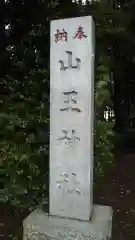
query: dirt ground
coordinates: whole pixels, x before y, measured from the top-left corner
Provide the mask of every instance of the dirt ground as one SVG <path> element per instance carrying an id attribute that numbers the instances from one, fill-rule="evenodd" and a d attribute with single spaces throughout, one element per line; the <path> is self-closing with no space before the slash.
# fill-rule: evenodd
<path id="1" fill-rule="evenodd" d="M 23 219 L 28 215 L 28 211 L 24 212 L 22 212 L 17 209 L 15 211 L 15 209 L 8 206 L 2 205 L 0 207 L 0 239 L 6 240 L 11 239 L 9 240 L 14 240 L 14 236 L 19 235 L 21 236 L 22 234 L 22 227 Z M 22 240 L 22 236 L 20 239 L 16 239 L 18 240 Z"/>
<path id="2" fill-rule="evenodd" d="M 114 212 L 113 215 L 113 223 L 112 236 L 112 240 L 135 240 L 135 154 L 127 155 L 125 154 L 120 160 L 114 169 L 106 177 L 103 183 L 98 185 L 97 188 L 96 192 L 94 196 L 94 201 L 96 204 L 107 205 L 112 206 Z"/>
<path id="3" fill-rule="evenodd" d="M 96 190 L 94 194 L 94 204 L 108 205 L 112 206 L 114 212 L 113 219 L 112 240 L 135 240 L 135 154 L 129 155 L 130 154 L 122 156 L 120 160 L 117 165 L 106 177 L 103 182 L 100 182 L 97 186 Z M 19 211 L 14 212 L 13 209 L 6 207 L 8 206 L 0 205 L 0 239 L 8 240 L 9 239 L 13 239 L 13 234 L 20 231 L 22 228 L 22 223 L 23 219 L 27 216 L 28 212 L 22 213 Z"/>

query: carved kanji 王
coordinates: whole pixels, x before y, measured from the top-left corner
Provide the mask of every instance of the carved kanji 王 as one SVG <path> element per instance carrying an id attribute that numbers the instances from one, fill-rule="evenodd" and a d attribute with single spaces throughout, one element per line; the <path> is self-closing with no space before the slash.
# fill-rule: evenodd
<path id="1" fill-rule="evenodd" d="M 86 36 L 83 29 L 83 27 L 79 26 L 76 33 L 75 32 L 75 36 L 72 38 L 76 39 L 75 38 L 80 40 L 84 38 L 87 38 L 87 34 Z"/>
<path id="2" fill-rule="evenodd" d="M 58 28 L 57 30 L 54 36 L 55 36 L 55 41 L 56 43 L 63 40 L 66 41 L 67 41 L 68 37 L 68 35 L 67 33 L 63 28 L 61 32 Z"/>
<path id="3" fill-rule="evenodd" d="M 66 98 L 68 99 L 64 100 L 64 103 L 66 103 L 69 105 L 67 107 L 60 109 L 60 111 L 71 110 L 72 111 L 81 112 L 81 109 L 71 105 L 73 104 L 77 104 L 77 96 L 78 92 L 74 91 L 69 91 L 71 92 L 63 92 L 64 97 L 68 97 Z"/>
<path id="4" fill-rule="evenodd" d="M 81 60 L 78 58 L 76 58 L 76 65 L 72 65 L 72 52 L 70 51 L 66 51 L 66 53 L 68 56 L 68 65 L 66 66 L 64 65 L 64 61 L 63 60 L 59 60 L 60 66 L 61 64 L 60 70 L 75 69 L 80 69 Z"/>

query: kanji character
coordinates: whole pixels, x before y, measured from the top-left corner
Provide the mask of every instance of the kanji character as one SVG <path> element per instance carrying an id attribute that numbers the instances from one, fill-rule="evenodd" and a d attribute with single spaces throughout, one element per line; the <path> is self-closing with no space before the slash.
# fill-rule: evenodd
<path id="1" fill-rule="evenodd" d="M 84 33 L 83 28 L 84 27 L 79 26 L 75 35 L 73 38 L 75 39 L 76 38 L 80 40 L 87 37 Z"/>

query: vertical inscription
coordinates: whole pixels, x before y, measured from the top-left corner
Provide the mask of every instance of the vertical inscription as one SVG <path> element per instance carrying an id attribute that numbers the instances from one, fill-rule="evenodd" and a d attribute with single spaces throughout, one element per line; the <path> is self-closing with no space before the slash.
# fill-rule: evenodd
<path id="1" fill-rule="evenodd" d="M 50 123 L 51 134 L 50 139 L 50 183 L 50 213 L 56 215 L 78 219 L 89 220 L 92 207 L 92 195 L 92 181 L 93 149 L 92 133 L 93 133 L 91 117 L 93 112 L 92 108 L 93 74 L 93 60 L 92 53 L 94 52 L 93 47 L 93 42 L 92 37 L 93 33 L 91 17 L 79 17 L 79 18 L 56 20 L 52 21 L 51 26 L 51 95 L 51 111 L 52 117 Z"/>
<path id="2" fill-rule="evenodd" d="M 57 140 L 60 142 L 63 142 L 67 145 L 73 146 L 74 143 L 80 141 L 80 139 L 77 135 L 76 137 L 76 130 L 74 129 L 75 130 L 71 130 L 71 135 L 68 135 L 69 130 L 62 130 L 63 136 L 58 138 Z"/>
<path id="3" fill-rule="evenodd" d="M 72 38 L 82 40 L 83 38 L 87 38 L 87 36 L 84 32 L 83 27 L 79 26 L 76 33 L 74 34 L 76 35 Z"/>
<path id="4" fill-rule="evenodd" d="M 61 173 L 60 176 L 60 180 L 58 180 L 56 181 L 57 187 L 57 188 L 63 192 L 63 194 L 71 194 L 75 193 L 75 194 L 79 195 L 81 194 L 80 187 L 79 189 L 80 182 L 77 181 L 77 178 L 76 173 L 66 174 L 68 173 Z"/>
<path id="5" fill-rule="evenodd" d="M 81 109 L 74 106 L 72 106 L 72 104 L 76 105 L 77 103 L 77 98 L 78 92 L 74 91 L 70 91 L 72 92 L 63 92 L 64 98 L 65 99 L 64 102 L 65 103 L 68 105 L 67 107 L 59 109 L 61 110 L 59 111 L 68 111 L 69 110 L 77 112 L 81 112 Z"/>
<path id="6" fill-rule="evenodd" d="M 73 65 L 72 62 L 72 52 L 70 51 L 66 51 L 66 53 L 68 57 L 68 65 L 66 66 L 64 65 L 64 61 L 62 60 L 57 61 L 60 63 L 60 70 L 63 71 L 67 70 L 68 69 L 80 69 L 81 62 L 80 58 L 76 58 L 76 65 Z"/>
<path id="7" fill-rule="evenodd" d="M 64 30 L 64 27 L 61 32 L 59 29 L 57 29 L 55 35 L 54 33 L 55 41 L 56 43 L 60 41 L 62 41 L 62 40 L 67 42 L 68 36 L 67 32 Z"/>

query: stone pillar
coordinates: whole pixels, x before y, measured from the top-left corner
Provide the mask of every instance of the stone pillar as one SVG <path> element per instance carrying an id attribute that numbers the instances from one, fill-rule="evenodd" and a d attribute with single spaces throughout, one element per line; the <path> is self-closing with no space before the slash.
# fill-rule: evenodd
<path id="1" fill-rule="evenodd" d="M 93 178 L 93 110 L 94 74 L 94 26 L 92 17 L 81 17 L 77 18 L 52 21 L 51 26 L 51 59 L 50 63 L 51 75 L 51 103 L 50 114 L 51 118 L 50 127 L 50 214 L 65 217 L 87 220 L 89 220 L 91 215 L 93 194 L 92 192 Z"/>
<path id="2" fill-rule="evenodd" d="M 89 240 L 96 239 L 108 239 L 111 235 L 111 229 L 112 209 L 109 207 L 93 206 L 93 125 L 94 113 L 93 109 L 94 103 L 94 61 L 95 53 L 94 45 L 95 41 L 94 24 L 93 20 L 91 16 L 83 17 L 51 21 L 51 37 L 50 74 L 51 78 L 50 85 L 50 179 L 49 216 L 40 211 L 33 212 L 24 222 L 24 239 L 85 239 Z"/>

